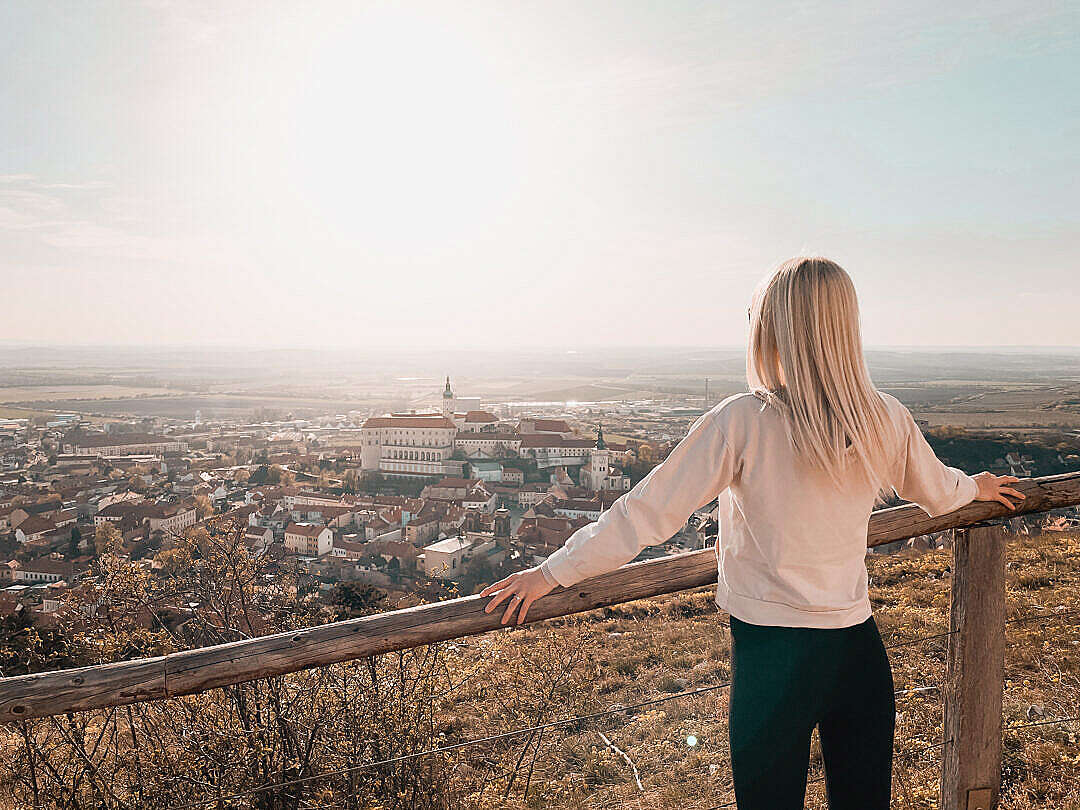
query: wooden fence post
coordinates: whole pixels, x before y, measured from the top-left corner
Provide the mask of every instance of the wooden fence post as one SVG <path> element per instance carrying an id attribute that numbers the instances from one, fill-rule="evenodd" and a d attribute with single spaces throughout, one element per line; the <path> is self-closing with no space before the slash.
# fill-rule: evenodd
<path id="1" fill-rule="evenodd" d="M 1000 526 L 977 526 L 954 531 L 954 549 L 947 676 L 944 703 L 944 727 L 940 806 L 944 810 L 996 810 L 999 802 L 1002 749 L 1002 706 L 1004 679 L 1005 561 L 1005 533 Z"/>

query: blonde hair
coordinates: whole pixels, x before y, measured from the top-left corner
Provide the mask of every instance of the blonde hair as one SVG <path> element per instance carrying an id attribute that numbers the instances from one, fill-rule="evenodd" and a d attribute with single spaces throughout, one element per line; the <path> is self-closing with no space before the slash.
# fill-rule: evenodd
<path id="1" fill-rule="evenodd" d="M 873 384 L 863 355 L 857 297 L 851 278 L 837 263 L 821 257 L 797 257 L 784 262 L 763 280 L 754 293 L 750 311 L 750 335 L 747 351 L 746 373 L 751 391 L 777 406 L 785 416 L 796 455 L 813 468 L 824 471 L 839 488 L 843 488 L 843 475 L 854 463 L 864 481 L 876 487 L 878 501 L 888 489 L 888 467 L 897 438 L 884 401 Z"/>

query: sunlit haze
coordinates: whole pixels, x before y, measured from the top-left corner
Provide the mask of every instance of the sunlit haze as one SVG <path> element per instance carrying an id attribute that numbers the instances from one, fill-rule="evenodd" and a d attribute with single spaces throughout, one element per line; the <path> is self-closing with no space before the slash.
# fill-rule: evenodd
<path id="1" fill-rule="evenodd" d="M 523 2 L 112 2 L 10 2 L 0 9 L 0 253 L 5 303 L 0 342 L 340 347 L 737 346 L 744 340 L 749 292 L 770 265 L 799 252 L 826 253 L 849 269 L 861 295 L 865 341 L 872 345 L 1080 345 L 1080 199 L 1076 192 L 1080 122 L 1080 16 L 1065 3 L 907 3 L 880 10 L 857 3 Z"/>

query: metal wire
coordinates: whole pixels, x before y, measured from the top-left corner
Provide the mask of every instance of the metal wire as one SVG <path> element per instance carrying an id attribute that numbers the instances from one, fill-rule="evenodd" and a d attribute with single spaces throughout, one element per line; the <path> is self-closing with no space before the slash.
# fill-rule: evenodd
<path id="1" fill-rule="evenodd" d="M 587 714 L 465 741 L 446 746 L 412 753 L 375 762 L 320 773 L 283 782 L 267 784 L 234 794 L 204 799 L 177 806 L 174 810 L 204 806 L 212 802 L 229 800 L 279 788 L 302 784 L 322 778 L 352 773 L 398 763 L 421 757 L 444 753 L 484 743 L 492 742 L 538 731 L 601 718 L 644 707 L 720 689 L 729 686 L 730 681 L 710 686 L 664 696 L 618 708 Z M 952 631 L 910 639 L 885 647 L 890 650 L 952 635 Z M 1027 621 L 1039 618 L 1056 619 L 1080 613 L 1078 610 L 1069 612 L 1017 618 L 1006 623 Z M 898 690 L 894 694 L 898 696 L 919 691 L 931 691 L 939 687 L 934 686 Z M 914 753 L 919 753 L 944 744 L 936 744 Z M 1048 724 L 1056 721 L 1048 721 L 1032 725 Z M 1012 728 L 1021 728 L 1026 726 L 1013 726 Z"/>
<path id="2" fill-rule="evenodd" d="M 383 760 L 320 773 L 278 783 L 270 783 L 233 794 L 207 798 L 176 806 L 172 810 L 183 810 L 220 801 L 226 801 L 282 787 L 292 786 L 331 776 L 343 775 L 402 762 L 421 757 L 453 751 L 475 745 L 492 742 L 538 731 L 588 721 L 670 701 L 711 692 L 730 686 L 730 681 L 715 684 L 619 707 L 518 729 L 452 744 L 447 746 L 415 752 Z"/>
<path id="3" fill-rule="evenodd" d="M 1007 731 L 1032 727 L 1080 721 L 1080 716 L 1074 716 L 1072 717 L 1060 718 L 1012 725 L 1003 727 L 1003 731 Z"/>
<path id="4" fill-rule="evenodd" d="M 522 728 L 378 761 L 336 770 L 327 771 L 278 783 L 270 783 L 233 794 L 202 799 L 176 806 L 174 810 L 199 807 L 218 801 L 226 801 L 274 789 L 302 784 L 322 778 L 343 775 L 461 749 L 480 744 L 502 740 L 547 729 L 570 725 L 712 691 L 730 686 L 730 681 L 615 708 Z M 1042 619 L 1055 620 L 1080 615 L 1080 609 L 1062 612 L 1038 614 L 1006 620 L 1003 624 L 1015 624 Z M 890 650 L 951 636 L 956 631 L 947 631 L 906 640 L 884 647 Z M 1004 730 L 1020 729 L 1029 727 L 1077 721 L 1080 717 L 1071 717 L 1008 726 Z M 898 690 L 893 694 L 900 695 L 922 691 L 930 691 L 938 687 L 918 687 L 913 689 Z M 910 753 L 914 755 L 945 745 L 948 741 L 928 746 Z M 736 803 L 732 801 L 708 809 L 713 810 L 732 806 Z M 807 784 L 820 781 L 824 776 L 809 780 Z"/>
<path id="5" fill-rule="evenodd" d="M 926 751 L 941 747 L 952 740 L 934 744 L 918 749 L 913 752 L 902 752 L 907 756 L 914 756 L 925 752 Z M 723 808 L 731 807 L 736 805 L 736 801 L 732 800 L 725 803 L 711 806 L 706 810 L 720 810 Z M 826 778 L 824 774 L 807 780 L 807 785 L 822 781 Z"/>
<path id="6" fill-rule="evenodd" d="M 1058 619 L 1067 618 L 1073 616 L 1080 616 L 1080 609 L 1065 611 L 1031 615 L 1020 617 L 1004 621 L 1005 625 L 1022 623 L 1039 619 Z"/>
<path id="7" fill-rule="evenodd" d="M 1003 624 L 1007 625 L 1024 623 L 1037 620 L 1058 620 L 1075 616 L 1080 616 L 1080 609 L 1057 612 L 1053 612 L 1023 616 L 1004 621 Z M 887 645 L 886 650 L 894 649 L 940 638 L 944 638 L 954 635 L 956 631 L 952 630 L 915 638 Z"/>

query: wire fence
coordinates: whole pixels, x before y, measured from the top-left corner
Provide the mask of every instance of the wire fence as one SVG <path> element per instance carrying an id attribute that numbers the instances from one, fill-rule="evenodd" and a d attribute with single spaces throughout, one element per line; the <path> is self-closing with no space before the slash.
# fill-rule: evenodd
<path id="1" fill-rule="evenodd" d="M 323 779 L 385 768 L 426 757 L 438 756 L 545 731 L 591 723 L 606 717 L 613 717 L 649 707 L 715 692 L 731 686 L 730 680 L 635 702 L 528 726 L 501 731 L 497 733 L 343 768 L 329 770 L 285 780 L 269 782 L 232 793 L 216 795 L 173 806 L 174 810 L 185 810 L 223 803 L 268 792 L 307 784 Z M 1054 622 L 1080 617 L 1080 609 L 1065 610 L 1045 608 L 1040 612 L 1019 616 L 1006 620 L 1003 624 L 1011 626 L 1039 621 Z M 956 632 L 947 630 L 909 638 L 897 638 L 900 632 L 893 632 L 884 648 L 890 651 L 949 638 Z M 1003 727 L 1004 732 L 1020 731 L 1031 728 L 1080 722 L 1080 714 L 1011 724 Z M 942 690 L 938 684 L 923 684 L 896 690 L 895 696 L 902 697 L 926 694 Z M 947 740 L 903 753 L 905 757 L 916 757 L 928 751 L 944 747 L 951 741 Z M 734 799 L 708 810 L 736 805 Z M 824 775 L 808 780 L 807 784 L 823 781 Z M 458 646 L 469 646 L 459 640 Z"/>
<path id="2" fill-rule="evenodd" d="M 424 757 L 439 755 L 549 730 L 588 723 L 602 718 L 620 715 L 640 709 L 714 692 L 731 686 L 730 680 L 660 696 L 630 704 L 612 706 L 605 710 L 576 715 L 544 723 L 523 727 L 371 762 L 283 781 L 267 783 L 236 793 L 217 795 L 175 806 L 172 810 L 186 810 L 247 797 L 270 791 L 306 784 L 325 778 L 347 775 L 394 765 Z M 1006 625 L 1020 624 L 1036 620 L 1057 621 L 1080 615 L 1080 609 L 1020 616 L 1006 621 Z M 1015 731 L 1033 727 L 1080 722 L 1080 715 L 1007 725 L 1002 731 Z M 888 651 L 949 637 L 953 632 L 947 631 L 917 637 L 886 645 Z M 897 697 L 939 691 L 940 685 L 932 684 L 901 689 L 894 692 Z M 905 757 L 914 758 L 928 751 L 945 747 L 951 740 L 947 740 L 904 753 Z M 708 808 L 712 810 L 735 806 L 737 801 L 733 800 Z M 822 781 L 826 778 L 822 775 L 807 780 L 808 785 Z"/>

